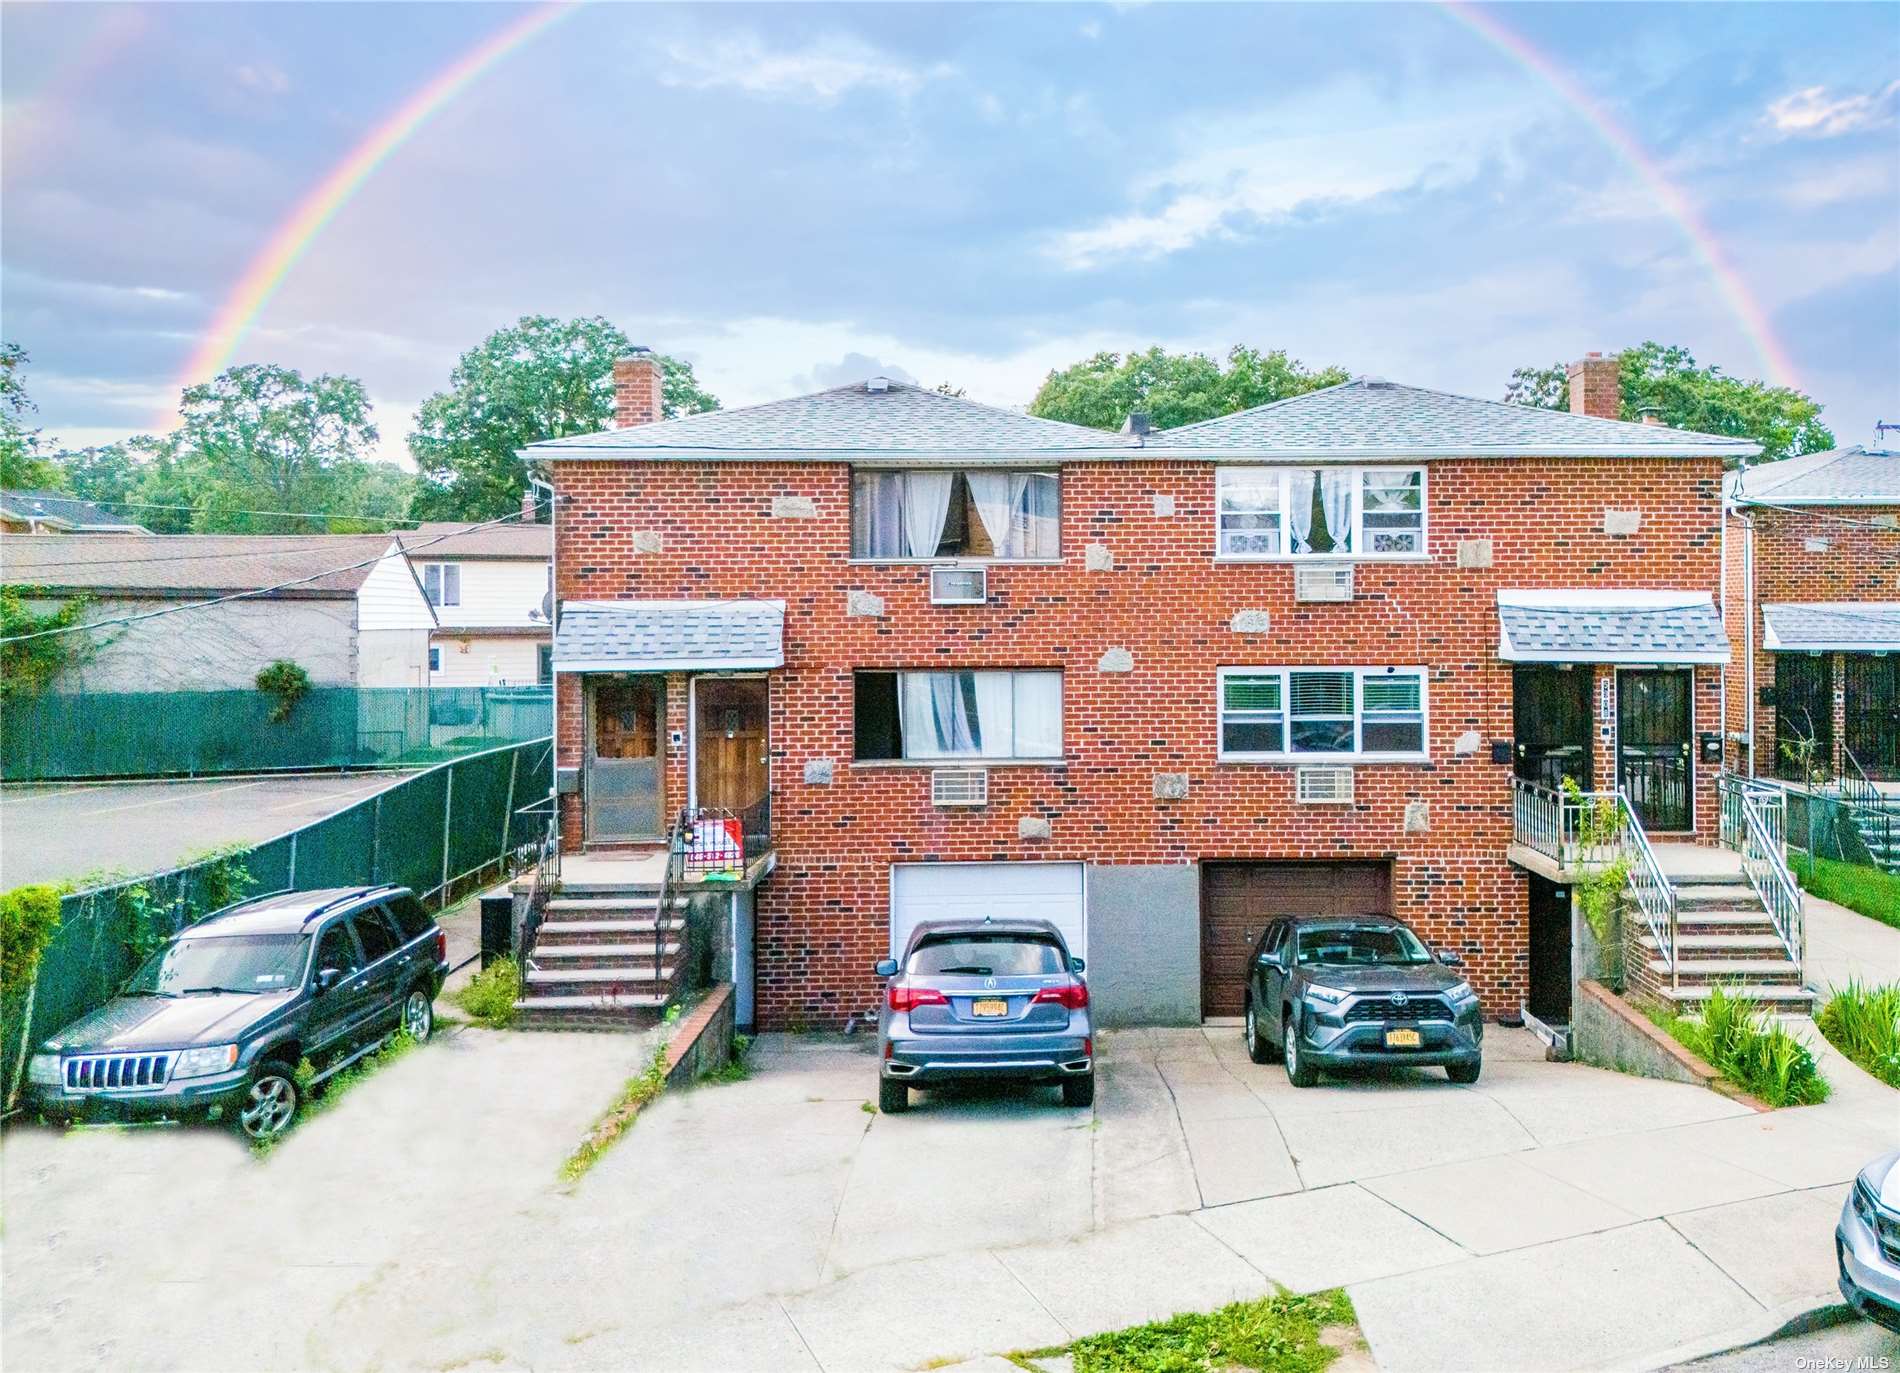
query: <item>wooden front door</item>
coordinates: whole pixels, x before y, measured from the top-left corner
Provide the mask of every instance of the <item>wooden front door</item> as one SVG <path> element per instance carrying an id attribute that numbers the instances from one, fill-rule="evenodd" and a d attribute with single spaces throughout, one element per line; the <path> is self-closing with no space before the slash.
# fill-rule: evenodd
<path id="1" fill-rule="evenodd" d="M 1644 828 L 1651 831 L 1688 831 L 1693 825 L 1692 789 L 1693 779 L 1691 700 L 1692 674 L 1686 670 L 1645 670 L 1623 670 L 1618 673 L 1618 785 L 1624 790 Z"/>
<path id="2" fill-rule="evenodd" d="M 1584 790 L 1592 790 L 1592 674 L 1587 667 L 1565 669 L 1553 666 L 1519 666 L 1514 669 L 1514 764 L 1517 777 L 1556 790 L 1567 775 Z"/>
<path id="3" fill-rule="evenodd" d="M 728 811 L 745 820 L 747 835 L 766 833 L 765 805 L 769 787 L 768 720 L 769 687 L 766 678 L 732 678 L 700 677 L 694 683 L 695 737 L 694 741 L 695 803 L 701 807 Z"/>
<path id="4" fill-rule="evenodd" d="M 1388 862 L 1212 863 L 1204 867 L 1202 913 L 1202 1016 L 1239 1016 L 1243 1011 L 1249 961 L 1256 941 L 1270 918 L 1283 915 L 1334 915 L 1391 914 L 1391 866 Z"/>
<path id="5" fill-rule="evenodd" d="M 664 835 L 662 788 L 663 764 L 664 684 L 659 677 L 640 677 L 595 682 L 590 691 L 589 732 L 585 776 L 585 838 L 592 843 L 620 843 L 661 839 Z"/>

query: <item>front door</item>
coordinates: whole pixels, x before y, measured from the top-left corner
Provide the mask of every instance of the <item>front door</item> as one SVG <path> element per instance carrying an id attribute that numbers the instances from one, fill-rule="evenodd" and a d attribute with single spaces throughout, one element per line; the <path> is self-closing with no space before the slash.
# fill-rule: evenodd
<path id="1" fill-rule="evenodd" d="M 1692 674 L 1687 670 L 1627 670 L 1618 672 L 1618 780 L 1644 828 L 1651 831 L 1688 831 L 1693 823 L 1691 796 L 1693 779 L 1691 699 Z"/>
<path id="2" fill-rule="evenodd" d="M 769 791 L 768 684 L 766 678 L 731 678 L 701 677 L 694 682 L 694 801 L 698 807 L 728 811 L 743 820 L 747 836 L 767 833 L 766 799 Z"/>
<path id="3" fill-rule="evenodd" d="M 589 843 L 617 843 L 658 840 L 664 836 L 662 790 L 663 772 L 662 731 L 664 720 L 664 685 L 658 676 L 596 681 L 590 692 L 590 724 L 585 781 L 586 838 Z"/>
<path id="4" fill-rule="evenodd" d="M 1849 654 L 1844 659 L 1844 681 L 1847 746 L 1871 780 L 1900 780 L 1900 655 Z"/>
<path id="5" fill-rule="evenodd" d="M 1514 762 L 1516 777 L 1557 791 L 1567 775 L 1585 791 L 1592 790 L 1592 674 L 1589 669 L 1523 665 L 1514 668 Z"/>
<path id="6" fill-rule="evenodd" d="M 1830 780 L 1834 769 L 1832 692 L 1833 688 L 1832 655 L 1777 654 L 1773 694 L 1775 714 L 1775 759 L 1757 761 L 1757 772 L 1803 783 L 1813 781 L 1816 773 Z"/>
<path id="7" fill-rule="evenodd" d="M 1529 952 L 1527 1010 L 1546 1025 L 1568 1025 L 1571 1014 L 1572 974 L 1571 905 L 1570 889 L 1535 874 L 1529 875 Z"/>

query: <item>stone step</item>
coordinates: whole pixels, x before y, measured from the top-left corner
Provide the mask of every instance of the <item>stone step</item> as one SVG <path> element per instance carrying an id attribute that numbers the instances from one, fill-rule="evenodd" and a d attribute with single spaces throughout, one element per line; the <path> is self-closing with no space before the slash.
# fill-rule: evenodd
<path id="1" fill-rule="evenodd" d="M 651 938 L 656 928 L 656 920 L 650 917 L 646 919 L 579 919 L 543 922 L 537 933 L 537 947 L 541 940 L 553 937 L 572 935 L 598 935 L 631 936 L 643 933 Z M 674 919 L 666 923 L 667 930 L 678 930 L 683 923 Z"/>
<path id="2" fill-rule="evenodd" d="M 650 940 L 630 943 L 558 943 L 550 945 L 538 942 L 532 958 L 558 960 L 565 966 L 582 966 L 593 960 L 616 958 L 637 958 L 651 960 L 655 953 L 655 943 Z M 658 947 L 660 954 L 676 954 L 680 946 L 679 941 L 670 939 L 661 942 Z"/>
<path id="3" fill-rule="evenodd" d="M 1724 990 L 1777 1010 L 1793 1007 L 1809 1007 L 1815 999 L 1815 993 L 1804 986 L 1750 983 L 1737 986 L 1724 985 Z M 1660 989 L 1659 995 L 1681 1004 L 1695 1004 L 1707 1001 L 1713 989 L 1705 985 Z"/>
<path id="4" fill-rule="evenodd" d="M 1759 904 L 1752 886 L 1745 881 L 1734 883 L 1717 884 L 1699 881 L 1677 884 L 1675 889 L 1679 909 Z"/>
<path id="5" fill-rule="evenodd" d="M 595 992 L 584 994 L 554 995 L 536 995 L 524 997 L 514 1004 L 518 1011 L 554 1011 L 567 1010 L 606 1011 L 656 1009 L 664 1006 L 669 998 L 664 993 L 612 994 Z"/>
<path id="6" fill-rule="evenodd" d="M 524 994 L 531 999 L 538 999 L 596 995 L 638 999 L 654 995 L 663 995 L 671 989 L 674 967 L 666 964 L 658 977 L 639 969 L 582 969 L 551 971 L 530 971 L 524 978 Z"/>
<path id="7" fill-rule="evenodd" d="M 667 1003 L 664 997 L 612 997 L 593 995 L 550 997 L 537 995 L 517 1001 L 515 1027 L 526 1030 L 626 1033 L 642 1030 L 657 1024 Z"/>
<path id="8" fill-rule="evenodd" d="M 1678 908 L 1677 921 L 1679 929 L 1701 933 L 1713 933 L 1725 927 L 1734 927 L 1739 931 L 1772 930 L 1773 922 L 1768 913 L 1757 905 L 1754 909 L 1716 910 Z"/>
<path id="9" fill-rule="evenodd" d="M 1708 951 L 1732 951 L 1741 956 L 1754 951 L 1781 950 L 1783 945 L 1779 936 L 1771 934 L 1679 934 L 1677 939 L 1678 947 L 1685 953 Z M 1660 947 L 1660 941 L 1653 936 L 1643 935 L 1639 940 L 1646 949 L 1653 951 Z"/>
<path id="10" fill-rule="evenodd" d="M 653 895 L 628 895 L 577 897 L 562 896 L 549 898 L 546 908 L 550 916 L 572 914 L 582 916 L 598 912 L 622 910 L 639 910 L 652 911 L 658 908 L 657 893 Z"/>
<path id="11" fill-rule="evenodd" d="M 1680 978 L 1704 978 L 1716 981 L 1724 981 L 1745 976 L 1766 980 L 1799 979 L 1801 972 L 1799 965 L 1788 959 L 1684 959 L 1678 963 L 1677 973 Z M 1651 958 L 1647 964 L 1652 972 L 1665 975 L 1669 972 L 1669 964 L 1661 958 Z"/>

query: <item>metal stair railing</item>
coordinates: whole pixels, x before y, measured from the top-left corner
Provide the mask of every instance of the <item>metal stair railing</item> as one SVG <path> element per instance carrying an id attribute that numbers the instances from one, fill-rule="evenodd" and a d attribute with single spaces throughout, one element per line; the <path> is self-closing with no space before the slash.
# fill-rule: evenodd
<path id="1" fill-rule="evenodd" d="M 1661 868 L 1639 819 L 1626 794 L 1619 789 L 1616 793 L 1620 821 L 1619 848 L 1628 865 L 1627 891 L 1641 912 L 1663 958 L 1668 965 L 1671 989 L 1679 987 L 1678 930 L 1678 899 L 1675 889 Z"/>
<path id="2" fill-rule="evenodd" d="M 1804 964 L 1805 930 L 1801 892 L 1786 861 L 1785 848 L 1769 825 L 1764 812 L 1766 808 L 1745 792 L 1741 809 L 1743 830 L 1740 848 L 1743 871 L 1769 914 L 1777 934 L 1790 957 L 1798 966 Z"/>
<path id="3" fill-rule="evenodd" d="M 1717 778 L 1717 788 L 1720 805 L 1719 843 L 1723 847 L 1739 853 L 1742 849 L 1745 835 L 1744 809 L 1748 803 L 1756 805 L 1774 845 L 1784 845 L 1786 822 L 1786 792 L 1780 785 L 1723 771 Z"/>
<path id="4" fill-rule="evenodd" d="M 1852 750 L 1843 745 L 1840 751 L 1848 766 L 1840 769 L 1837 780 L 1839 796 L 1876 866 L 1884 869 L 1895 854 L 1896 817 L 1888 802 L 1888 798 L 1875 787 Z"/>

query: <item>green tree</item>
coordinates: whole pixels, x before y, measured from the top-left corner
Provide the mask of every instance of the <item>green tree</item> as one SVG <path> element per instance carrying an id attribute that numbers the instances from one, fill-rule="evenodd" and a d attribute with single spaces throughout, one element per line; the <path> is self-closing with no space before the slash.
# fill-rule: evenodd
<path id="1" fill-rule="evenodd" d="M 63 475 L 57 463 L 47 460 L 39 430 L 26 428 L 25 417 L 37 409 L 25 388 L 23 370 L 29 359 L 23 347 L 15 342 L 0 343 L 0 488 L 19 490 L 64 490 Z"/>
<path id="2" fill-rule="evenodd" d="M 1028 408 L 1032 415 L 1104 429 L 1117 430 L 1132 411 L 1148 413 L 1155 428 L 1168 428 L 1236 412 L 1349 380 L 1349 374 L 1336 366 L 1311 371 L 1281 350 L 1263 352 L 1238 344 L 1228 352 L 1225 365 L 1202 353 L 1171 354 L 1159 347 L 1125 355 L 1104 352 L 1062 370 L 1051 372 Z"/>
<path id="3" fill-rule="evenodd" d="M 1834 448 L 1835 436 L 1819 419 L 1823 406 L 1794 388 L 1728 376 L 1717 366 L 1700 367 L 1687 349 L 1648 341 L 1618 354 L 1621 419 L 1638 420 L 1649 410 L 1670 427 L 1751 439 L 1762 446 L 1761 463 Z M 1520 367 L 1513 372 L 1504 399 L 1549 409 L 1569 409 L 1568 368 L 1558 363 L 1548 368 Z"/>
<path id="4" fill-rule="evenodd" d="M 492 519 L 517 510 L 529 476 L 517 450 L 538 440 L 598 431 L 610 423 L 613 411 L 612 363 L 632 347 L 623 331 L 601 317 L 563 320 L 527 315 L 463 354 L 451 374 L 449 389 L 428 397 L 419 411 L 408 443 L 424 480 L 416 510 L 423 519 Z M 661 356 L 663 418 L 716 409 L 718 400 L 698 386 L 689 364 Z"/>

